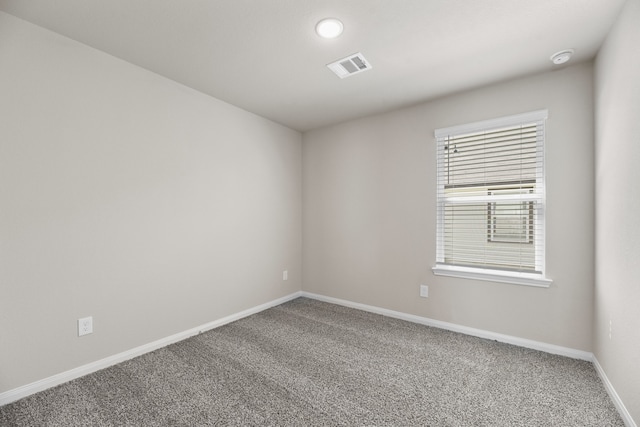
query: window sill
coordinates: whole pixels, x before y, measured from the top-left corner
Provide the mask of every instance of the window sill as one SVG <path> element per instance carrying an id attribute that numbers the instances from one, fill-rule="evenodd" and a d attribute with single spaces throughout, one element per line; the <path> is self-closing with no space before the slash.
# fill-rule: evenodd
<path id="1" fill-rule="evenodd" d="M 431 269 L 434 275 L 480 280 L 520 285 L 549 288 L 553 280 L 545 278 L 541 274 L 511 272 L 496 270 L 481 269 L 465 267 L 442 265 L 437 265 Z"/>

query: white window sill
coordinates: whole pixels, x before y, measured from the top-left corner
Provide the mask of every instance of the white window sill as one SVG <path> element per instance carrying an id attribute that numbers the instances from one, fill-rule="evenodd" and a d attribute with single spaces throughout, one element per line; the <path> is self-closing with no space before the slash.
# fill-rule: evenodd
<path id="1" fill-rule="evenodd" d="M 533 273 L 523 273 L 465 267 L 444 265 L 437 265 L 431 269 L 435 275 L 480 280 L 520 285 L 540 287 L 548 288 L 551 284 L 553 280 L 542 277 L 542 275 Z"/>

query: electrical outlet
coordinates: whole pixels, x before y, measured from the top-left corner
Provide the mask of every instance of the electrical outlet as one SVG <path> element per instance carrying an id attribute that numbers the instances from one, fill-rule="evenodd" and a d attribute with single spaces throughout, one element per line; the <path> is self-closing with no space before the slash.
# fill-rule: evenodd
<path id="1" fill-rule="evenodd" d="M 282 280 L 284 281 L 288 280 L 288 270 L 284 270 L 282 276 Z"/>
<path id="2" fill-rule="evenodd" d="M 83 318 L 79 319 L 78 320 L 78 336 L 81 336 L 93 333 L 92 317 L 91 316 Z"/>
<path id="3" fill-rule="evenodd" d="M 420 297 L 428 298 L 428 286 L 426 285 L 420 285 Z"/>

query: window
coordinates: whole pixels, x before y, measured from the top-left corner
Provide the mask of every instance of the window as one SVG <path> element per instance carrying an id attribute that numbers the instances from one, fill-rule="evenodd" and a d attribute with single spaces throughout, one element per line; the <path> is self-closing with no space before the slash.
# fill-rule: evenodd
<path id="1" fill-rule="evenodd" d="M 436 130 L 437 153 L 437 244 L 435 274 L 540 286 L 548 286 L 551 281 L 544 277 L 544 227 L 545 205 L 544 164 L 544 129 L 547 111 L 545 110 L 465 125 Z"/>

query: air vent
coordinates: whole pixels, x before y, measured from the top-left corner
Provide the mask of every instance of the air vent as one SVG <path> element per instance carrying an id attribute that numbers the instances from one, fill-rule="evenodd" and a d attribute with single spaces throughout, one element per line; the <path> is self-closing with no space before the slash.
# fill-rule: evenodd
<path id="1" fill-rule="evenodd" d="M 371 64 L 366 60 L 360 52 L 357 53 L 329 64 L 326 66 L 335 73 L 338 77 L 343 78 L 369 70 L 372 68 Z"/>

